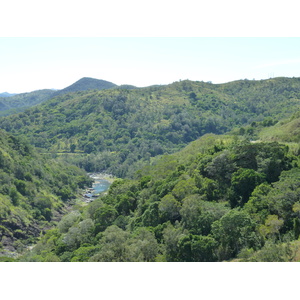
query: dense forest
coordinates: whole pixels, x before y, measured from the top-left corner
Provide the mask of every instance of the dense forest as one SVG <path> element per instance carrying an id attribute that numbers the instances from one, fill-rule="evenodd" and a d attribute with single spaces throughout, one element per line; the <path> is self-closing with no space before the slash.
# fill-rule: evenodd
<path id="1" fill-rule="evenodd" d="M 16 251 L 21 251 L 36 241 L 44 230 L 50 228 L 67 212 L 72 200 L 76 199 L 79 190 L 91 184 L 91 180 L 84 171 L 66 163 L 58 162 L 52 159 L 47 159 L 41 156 L 35 151 L 33 147 L 26 142 L 6 133 L 1 130 L 0 135 L 0 229 L 1 238 L 0 249 L 0 254 L 4 255 L 8 255 Z"/>
<path id="2" fill-rule="evenodd" d="M 137 169 L 150 162 L 151 158 L 155 156 L 178 151 L 189 143 L 207 133 L 223 134 L 237 128 L 253 124 L 259 127 L 272 125 L 299 109 L 300 89 L 300 79 L 277 78 L 268 80 L 256 81 L 245 80 L 219 85 L 201 82 L 183 81 L 164 86 L 155 86 L 137 89 L 115 88 L 100 90 L 79 91 L 58 96 L 51 99 L 20 114 L 0 119 L 0 127 L 15 135 L 26 137 L 36 147 L 42 152 L 52 153 L 53 157 L 58 153 L 70 162 L 90 172 L 106 170 L 119 177 L 132 176 Z M 254 128 L 241 129 L 241 134 L 252 135 Z"/>
<path id="3" fill-rule="evenodd" d="M 69 86 L 61 90 L 48 89 L 33 91 L 33 92 L 17 94 L 1 93 L 0 96 L 0 116 L 5 116 L 10 115 L 21 112 L 29 108 L 46 101 L 58 95 L 63 94 L 69 93 L 77 91 L 92 90 L 99 90 L 117 87 L 119 86 L 107 81 L 90 78 L 83 78 Z"/>
<path id="4" fill-rule="evenodd" d="M 300 209 L 299 120 L 300 78 L 275 78 L 261 81 L 242 80 L 218 85 L 203 82 L 181 81 L 169 85 L 138 88 L 131 86 L 110 86 L 106 89 L 84 89 L 60 94 L 21 113 L 0 118 L 0 127 L 10 133 L 3 132 L 1 173 L 3 173 L 0 205 L 5 206 L 6 215 L 1 216 L 3 253 L 3 260 L 18 261 L 158 261 L 176 262 L 249 261 L 299 261 Z M 106 171 L 118 177 L 107 192 L 88 205 L 76 205 L 79 189 L 91 185 L 91 180 L 85 172 Z M 6 240 L 13 251 L 19 246 L 21 256 L 8 258 Z M 36 242 L 37 236 L 39 240 L 32 250 L 24 251 L 27 246 Z M 32 234 L 30 226 L 40 228 Z M 12 140 L 22 146 L 15 147 Z"/>
<path id="5" fill-rule="evenodd" d="M 231 136 L 206 135 L 176 154 L 163 156 L 152 165 L 139 171 L 135 180 L 121 179 L 114 182 L 107 195 L 102 196 L 88 206 L 79 208 L 64 216 L 55 229 L 49 230 L 33 250 L 20 259 L 24 261 L 169 261 L 204 262 L 229 260 L 248 261 L 290 261 L 295 259 L 299 245 L 297 241 L 300 233 L 299 213 L 300 209 L 299 182 L 300 174 L 299 159 L 289 151 L 287 146 L 276 142 L 270 143 L 252 143 L 244 139 Z"/>

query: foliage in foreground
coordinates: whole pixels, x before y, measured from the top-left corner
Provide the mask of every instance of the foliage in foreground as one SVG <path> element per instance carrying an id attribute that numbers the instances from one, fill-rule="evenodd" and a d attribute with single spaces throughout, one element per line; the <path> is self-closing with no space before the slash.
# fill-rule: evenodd
<path id="1" fill-rule="evenodd" d="M 207 135 L 191 144 L 180 152 L 164 156 L 153 165 L 140 171 L 135 180 L 117 180 L 112 184 L 108 194 L 99 198 L 87 206 L 64 216 L 57 227 L 47 232 L 33 250 L 22 257 L 20 261 L 134 261 L 205 262 L 231 260 L 254 261 L 291 261 L 295 254 L 295 247 L 290 245 L 299 238 L 300 230 L 299 214 L 300 210 L 300 170 L 298 166 L 298 158 L 290 153 L 286 145 L 275 143 L 252 143 L 235 137 Z"/>
<path id="2" fill-rule="evenodd" d="M 52 159 L 46 159 L 41 156 L 27 143 L 0 130 L 0 252 L 20 250 L 37 239 L 44 228 L 48 228 L 52 225 L 54 220 L 58 220 L 62 214 L 66 212 L 66 208 L 70 201 L 76 197 L 79 189 L 90 184 L 90 178 L 81 170 L 74 166 L 68 165 L 65 163 L 59 163 Z"/>

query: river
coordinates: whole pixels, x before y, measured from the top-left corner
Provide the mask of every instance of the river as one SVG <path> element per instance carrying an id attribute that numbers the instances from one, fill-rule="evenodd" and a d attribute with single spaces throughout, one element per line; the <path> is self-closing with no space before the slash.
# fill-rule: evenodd
<path id="1" fill-rule="evenodd" d="M 98 173 L 91 173 L 93 174 L 88 174 L 90 177 L 94 179 L 94 184 L 93 182 L 92 188 L 88 189 L 84 195 L 85 197 L 86 198 L 91 200 L 91 198 L 95 197 L 101 193 L 106 192 L 109 188 L 112 182 L 113 182 L 113 178 L 112 176 L 108 174 Z"/>

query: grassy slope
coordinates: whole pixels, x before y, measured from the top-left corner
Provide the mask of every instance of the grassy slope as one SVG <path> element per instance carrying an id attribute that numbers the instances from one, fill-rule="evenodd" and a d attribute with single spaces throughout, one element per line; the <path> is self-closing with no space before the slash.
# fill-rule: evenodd
<path id="1" fill-rule="evenodd" d="M 66 212 L 66 208 L 78 193 L 78 189 L 89 183 L 89 179 L 82 170 L 77 169 L 76 167 L 57 162 L 51 159 L 46 159 L 39 155 L 30 145 L 23 141 L 8 134 L 1 130 L 0 133 L 0 240 L 1 252 L 20 250 L 25 246 L 33 242 L 39 235 L 43 229 L 53 225 L 53 221 L 57 221 L 62 214 Z"/>
<path id="2" fill-rule="evenodd" d="M 299 143 L 300 141 L 300 118 L 294 118 L 280 122 L 277 124 L 273 126 L 268 128 L 264 128 L 259 134 L 259 138 L 264 140 L 273 141 L 290 142 Z"/>

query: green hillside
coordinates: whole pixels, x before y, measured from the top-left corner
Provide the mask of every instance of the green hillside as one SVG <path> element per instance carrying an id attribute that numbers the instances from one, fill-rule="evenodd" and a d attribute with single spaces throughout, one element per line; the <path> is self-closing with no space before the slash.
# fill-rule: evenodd
<path id="1" fill-rule="evenodd" d="M 47 89 L 30 92 L 29 93 L 13 94 L 4 93 L 0 94 L 0 116 L 6 116 L 17 113 L 22 112 L 28 108 L 29 108 L 45 101 L 55 96 L 68 93 L 80 91 L 93 90 L 99 90 L 113 88 L 135 88 L 132 86 L 118 86 L 112 83 L 107 81 L 84 77 L 79 80 L 71 85 L 61 90 L 53 90 Z"/>
<path id="2" fill-rule="evenodd" d="M 280 121 L 270 118 L 265 119 L 263 122 L 253 122 L 252 124 L 239 128 L 232 130 L 232 134 L 240 135 L 245 137 L 253 141 L 253 142 L 257 141 L 280 142 L 287 144 L 292 152 L 298 155 L 300 152 L 300 125 L 299 112 L 295 112 L 291 117 L 282 119 Z"/>
<path id="3" fill-rule="evenodd" d="M 300 171 L 298 158 L 290 153 L 287 146 L 276 143 L 252 143 L 242 138 L 231 136 L 218 136 L 209 134 L 191 143 L 180 152 L 163 156 L 139 172 L 135 180 L 117 180 L 112 184 L 108 194 L 99 198 L 88 206 L 72 212 L 62 218 L 57 227 L 49 231 L 33 249 L 19 260 L 23 261 L 140 261 L 201 262 L 220 261 L 292 261 L 297 253 L 300 230 L 299 214 L 300 208 Z"/>
<path id="4" fill-rule="evenodd" d="M 265 128 L 259 132 L 258 137 L 264 139 L 264 140 L 275 141 L 289 142 L 298 143 L 300 142 L 300 122 L 299 113 L 294 113 L 291 118 L 286 119 L 282 120 L 275 125 L 271 127 L 267 128 Z"/>
<path id="5" fill-rule="evenodd" d="M 28 93 L 23 93 L 3 98 L 0 99 L 0 116 L 4 116 L 9 115 L 16 113 L 22 112 L 28 108 L 43 102 L 49 99 L 55 94 L 55 90 L 44 89 L 46 90 L 41 90 L 35 91 Z"/>
<path id="6" fill-rule="evenodd" d="M 163 86 L 155 86 L 137 89 L 114 89 L 81 91 L 58 96 L 20 114 L 0 119 L 0 127 L 14 134 L 28 137 L 31 143 L 37 147 L 43 152 L 48 151 L 55 153 L 70 153 L 68 159 L 89 171 L 97 171 L 106 170 L 120 177 L 133 174 L 135 169 L 149 162 L 151 157 L 167 153 L 172 153 L 181 149 L 190 142 L 207 133 L 223 134 L 235 128 L 271 119 L 269 126 L 299 109 L 300 89 L 300 78 L 276 78 L 267 80 L 255 81 L 245 80 L 216 85 L 202 82 L 183 81 Z"/>
<path id="7" fill-rule="evenodd" d="M 10 135 L 1 130 L 0 133 L 0 255 L 7 255 L 16 254 L 16 251 L 22 251 L 27 246 L 36 241 L 42 231 L 49 228 L 55 224 L 54 221 L 58 221 L 76 197 L 80 188 L 90 184 L 90 179 L 83 171 L 73 166 L 58 162 L 52 159 L 47 159 L 41 156 L 26 142 Z"/>
<path id="8" fill-rule="evenodd" d="M 8 255 L 16 250 L 20 252 L 39 239 L 34 248 L 14 260 L 21 261 L 131 261 L 207 262 L 216 261 L 299 261 L 300 211 L 299 118 L 300 78 L 276 78 L 261 81 L 242 80 L 218 85 L 202 82 L 182 81 L 167 85 L 136 88 L 131 86 L 75 91 L 54 97 L 19 114 L 0 118 L 0 127 L 11 133 L 2 132 L 0 148 L 0 186 L 0 213 L 2 255 Z M 84 171 L 76 168 L 74 164 L 92 172 L 105 170 L 123 179 L 115 180 L 108 192 L 86 206 L 67 207 L 81 187 L 90 183 Z M 31 146 L 22 140 L 27 139 Z"/>
<path id="9" fill-rule="evenodd" d="M 77 81 L 71 85 L 63 89 L 56 92 L 55 96 L 68 93 L 80 91 L 91 90 L 97 90 L 108 89 L 112 88 L 117 87 L 117 85 L 113 83 L 103 80 L 96 79 L 87 77 L 84 77 Z"/>

